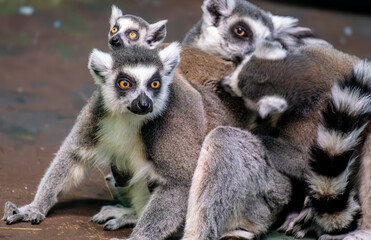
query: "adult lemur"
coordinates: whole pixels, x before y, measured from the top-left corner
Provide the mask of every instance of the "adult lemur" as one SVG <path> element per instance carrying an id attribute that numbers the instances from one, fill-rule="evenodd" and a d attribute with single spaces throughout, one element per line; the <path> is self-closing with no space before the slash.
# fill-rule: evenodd
<path id="1" fill-rule="evenodd" d="M 292 50 L 300 46 L 315 45 L 327 45 L 324 41 L 314 38 L 309 30 L 298 27 L 296 19 L 274 16 L 261 10 L 245 1 L 206 0 L 203 5 L 203 17 L 186 36 L 185 43 L 198 47 L 215 55 L 238 62 L 244 60 L 224 83 L 228 90 L 238 96 L 243 97 L 247 106 L 259 108 L 259 100 L 262 95 L 276 95 L 262 100 L 274 102 L 285 97 L 289 103 L 289 111 L 285 113 L 286 119 L 281 122 L 284 126 L 281 130 L 280 138 L 308 149 L 311 145 L 313 134 L 308 134 L 307 143 L 303 137 L 311 127 L 307 124 L 313 124 L 318 120 L 311 118 L 317 114 L 325 105 L 324 97 L 333 83 L 350 73 L 350 68 L 357 60 L 338 53 L 334 55 L 335 49 L 325 49 L 319 50 L 307 48 L 288 56 L 280 49 L 273 51 L 266 56 L 271 59 L 285 59 L 277 62 L 258 61 L 250 58 L 255 50 L 257 58 L 261 57 L 259 51 L 261 42 L 271 44 L 277 42 L 287 49 Z M 359 211 L 359 205 L 354 199 L 355 185 L 347 185 L 353 151 L 357 141 L 350 143 L 342 139 L 341 135 L 331 134 L 324 131 L 319 131 L 318 146 L 313 148 L 311 152 L 315 155 L 311 164 L 311 176 L 310 187 L 314 214 L 318 232 L 339 233 L 346 229 L 355 221 Z M 221 213 L 210 211 L 212 202 L 201 207 L 196 203 L 206 198 L 207 190 L 196 187 L 191 191 L 189 217 L 191 222 L 185 236 L 191 239 L 202 236 L 217 236 L 218 228 L 226 227 L 225 223 L 218 224 L 213 222 L 210 230 L 207 224 L 203 225 L 195 219 L 222 219 Z M 360 101 L 361 109 L 356 110 L 358 106 L 351 106 L 347 109 L 343 106 L 333 107 L 341 111 L 349 111 L 355 118 L 360 117 L 359 124 L 345 129 L 343 125 L 331 127 L 347 132 L 352 130 L 355 133 L 348 136 L 354 141 L 364 128 L 369 114 L 369 93 L 370 63 L 357 65 L 354 76 L 356 84 L 347 86 L 354 91 L 364 91 L 366 101 Z M 334 90 L 334 97 L 349 98 L 353 104 L 357 98 L 362 99 L 361 95 L 348 93 L 348 88 L 344 87 L 345 94 Z M 222 136 L 212 135 L 203 148 L 213 149 L 214 145 L 226 152 L 225 146 L 221 147 L 210 139 L 214 138 L 221 142 Z M 219 166 L 214 162 L 215 157 L 208 152 L 205 156 L 200 157 L 207 164 L 215 164 L 216 169 L 226 163 L 222 160 Z M 292 119 L 306 117 L 306 130 L 295 125 Z M 336 159 L 338 155 L 342 156 L 342 164 L 337 163 L 334 167 L 328 169 Z M 215 154 L 222 159 L 234 156 L 217 151 Z M 289 229 L 299 236 L 304 235 L 306 230 L 294 229 Z M 233 142 L 226 129 L 222 129 L 220 134 Z M 226 205 L 239 207 L 243 202 L 234 202 L 230 200 Z M 337 207 L 327 208 L 319 206 L 325 203 L 329 206 L 337 202 Z M 279 165 L 278 169 L 282 172 L 291 167 Z M 265 86 L 263 93 L 256 91 L 257 87 Z M 330 111 L 326 111 L 324 119 L 331 117 Z M 243 157 L 236 154 L 237 161 L 244 161 Z M 367 203 L 368 196 L 363 195 L 362 202 Z M 211 184 L 210 189 L 218 185 L 215 180 Z M 252 232 L 259 231 L 255 226 L 247 225 L 253 228 Z M 328 154 L 332 160 L 322 159 Z M 242 150 L 231 148 L 237 152 L 242 154 Z M 254 235 L 246 233 L 245 237 L 249 238 Z M 350 122 L 344 115 L 343 122 Z M 317 76 L 318 81 L 314 81 L 313 76 Z M 196 176 L 194 186 L 198 185 Z M 224 183 L 225 179 L 221 178 L 220 183 Z M 323 239 L 332 237 L 323 235 Z M 340 240 L 346 236 L 337 236 Z M 325 152 L 332 148 L 332 153 Z M 365 163 L 369 156 L 364 156 Z M 333 187 L 341 182 L 341 186 Z M 204 216 L 208 210 L 210 215 Z M 326 145 L 322 142 L 331 141 Z M 217 195 L 220 203 L 221 196 Z M 231 215 L 238 213 L 231 211 Z M 324 173 L 324 168 L 329 171 Z M 207 186 L 207 181 L 202 186 Z M 238 137 L 234 141 L 239 142 Z M 319 65 L 322 61 L 323 66 Z"/>

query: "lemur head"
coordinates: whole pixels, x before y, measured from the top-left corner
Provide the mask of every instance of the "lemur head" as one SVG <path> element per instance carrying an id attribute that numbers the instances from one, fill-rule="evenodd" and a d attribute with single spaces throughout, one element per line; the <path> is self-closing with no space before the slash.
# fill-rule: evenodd
<path id="1" fill-rule="evenodd" d="M 186 36 L 185 43 L 196 47 L 227 60 L 231 60 L 238 63 L 242 60 L 243 56 L 250 54 L 255 50 L 257 42 L 263 39 L 274 39 L 278 41 L 287 49 L 298 46 L 305 43 L 303 41 L 313 37 L 310 29 L 297 26 L 298 20 L 291 17 L 276 16 L 259 8 L 245 0 L 204 0 L 202 7 L 203 15 L 200 21 Z"/>
<path id="2" fill-rule="evenodd" d="M 180 60 L 180 53 L 181 49 L 178 43 L 174 42 L 167 47 L 160 51 L 145 48 L 136 46 L 122 49 L 109 53 L 105 53 L 95 49 L 91 53 L 88 66 L 90 72 L 99 88 L 104 100 L 104 104 L 108 111 L 114 114 L 128 114 L 145 115 L 145 118 L 151 118 L 157 116 L 165 107 L 169 94 L 169 87 L 173 80 L 175 69 Z"/>
<path id="3" fill-rule="evenodd" d="M 120 9 L 114 5 L 112 5 L 112 11 L 110 19 L 110 30 L 108 34 L 109 42 L 109 46 L 112 50 L 116 50 L 124 47 L 137 45 L 152 49 L 156 48 L 158 45 L 162 43 L 166 35 L 166 26 L 167 20 L 162 20 L 153 24 L 149 24 L 148 22 L 141 18 L 136 16 L 130 15 L 124 15 Z"/>
<path id="4" fill-rule="evenodd" d="M 256 47 L 254 51 L 248 55 L 244 56 L 241 63 L 237 67 L 231 74 L 226 76 L 221 80 L 219 84 L 225 91 L 234 96 L 242 97 L 245 101 L 246 104 L 249 104 L 248 94 L 246 94 L 244 90 L 248 90 L 250 81 L 251 82 L 263 80 L 267 76 L 262 76 L 256 73 L 254 67 L 250 67 L 249 64 L 251 58 L 270 60 L 266 62 L 270 62 L 283 59 L 287 56 L 287 52 L 278 41 L 270 40 L 260 40 L 256 42 Z"/>

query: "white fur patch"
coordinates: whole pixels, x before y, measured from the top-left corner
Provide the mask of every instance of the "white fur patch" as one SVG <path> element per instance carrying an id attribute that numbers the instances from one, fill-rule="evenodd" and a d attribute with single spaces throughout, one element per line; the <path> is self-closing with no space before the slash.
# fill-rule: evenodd
<path id="1" fill-rule="evenodd" d="M 275 60 L 279 60 L 285 58 L 287 55 L 287 51 L 284 49 L 283 48 L 281 44 L 277 42 L 273 42 L 268 45 L 268 47 L 265 41 L 261 41 L 257 43 L 257 47 L 254 53 L 252 54 L 258 58 L 262 59 Z"/>
<path id="2" fill-rule="evenodd" d="M 165 74 L 168 80 L 172 81 L 172 78 L 174 74 L 176 68 L 180 61 L 180 57 L 181 49 L 180 44 L 177 42 L 172 42 L 171 44 L 159 52 L 159 55 L 162 62 L 164 66 Z M 170 83 L 169 81 L 168 84 Z"/>
<path id="3" fill-rule="evenodd" d="M 296 27 L 298 23 L 298 19 L 288 16 L 282 16 L 274 15 L 270 15 L 274 26 L 274 31 L 275 33 L 284 32 L 291 28 Z"/>
<path id="4" fill-rule="evenodd" d="M 264 119 L 265 118 L 269 115 L 279 114 L 284 112 L 287 108 L 288 106 L 287 102 L 284 98 L 277 96 L 266 96 L 259 100 L 257 104 L 260 117 Z"/>
<path id="5" fill-rule="evenodd" d="M 121 71 L 127 74 L 135 79 L 136 83 L 136 92 L 140 92 L 147 88 L 146 87 L 148 83 L 151 78 L 156 72 L 158 69 L 157 67 L 149 65 L 145 65 L 139 64 L 138 65 L 132 66 L 126 66 L 122 67 Z"/>
<path id="6" fill-rule="evenodd" d="M 85 163 L 97 166 L 109 166 L 113 164 L 117 167 L 119 171 L 133 176 L 129 183 L 127 191 L 133 203 L 134 208 L 137 214 L 140 215 L 147 203 L 150 195 L 147 186 L 147 180 L 155 180 L 161 182 L 165 182 L 165 180 L 155 172 L 152 163 L 147 160 L 146 156 L 145 147 L 141 137 L 140 130 L 143 124 L 142 116 L 133 114 L 129 112 L 124 115 L 111 115 L 104 118 L 100 123 L 99 140 L 95 148 L 87 149 L 80 149 L 79 154 L 85 161 Z"/>
<path id="7" fill-rule="evenodd" d="M 225 57 L 228 54 L 225 49 L 221 47 L 222 38 L 220 34 L 219 29 L 217 28 L 213 25 L 206 22 L 204 22 L 201 28 L 202 28 L 200 36 L 195 40 L 194 45 L 195 47 L 207 52 L 213 55 L 221 57 Z"/>
<path id="8" fill-rule="evenodd" d="M 268 27 L 261 22 L 248 17 L 244 17 L 243 20 L 243 21 L 247 22 L 248 26 L 250 27 L 254 34 L 255 40 L 256 42 L 261 41 L 271 35 L 271 32 Z"/>
<path id="9" fill-rule="evenodd" d="M 256 235 L 248 231 L 240 230 L 234 230 L 236 231 L 229 232 L 223 235 L 221 238 L 222 239 L 236 238 L 241 239 L 254 239 Z"/>
<path id="10" fill-rule="evenodd" d="M 111 15 L 110 19 L 109 23 L 110 21 L 110 27 L 112 28 L 115 24 L 117 19 L 123 15 L 122 11 L 116 6 L 114 5 L 112 5 Z"/>
<path id="11" fill-rule="evenodd" d="M 367 60 L 363 60 L 359 62 L 358 62 L 354 68 L 354 71 L 357 77 L 357 80 L 360 81 L 369 86 L 371 86 L 371 62 Z"/>
<path id="12" fill-rule="evenodd" d="M 239 80 L 239 75 L 241 71 L 245 66 L 245 64 L 249 62 L 251 58 L 251 56 L 246 56 L 244 59 L 232 73 L 229 77 L 225 79 L 225 84 L 228 85 L 235 94 L 236 96 L 241 97 L 242 97 L 242 91 L 240 90 L 238 86 Z"/>
<path id="13" fill-rule="evenodd" d="M 342 133 L 334 130 L 328 129 L 327 129 L 322 125 L 320 125 L 318 129 L 318 133 L 317 142 L 319 146 L 331 155 L 333 156 L 347 151 L 350 150 L 357 145 L 359 139 L 358 138 L 361 133 L 363 130 L 363 128 L 358 129 L 347 134 Z"/>
<path id="14" fill-rule="evenodd" d="M 338 85 L 335 85 L 332 90 L 332 96 L 336 109 L 344 111 L 353 116 L 354 116 L 358 115 L 362 113 L 366 113 L 371 111 L 371 95 L 367 97 L 361 95 L 360 91 L 356 89 L 344 88 L 346 89 L 340 89 Z"/>
<path id="15" fill-rule="evenodd" d="M 74 165 L 70 170 L 67 181 L 63 186 L 63 190 L 64 192 L 68 191 L 71 187 L 73 187 L 77 186 L 84 177 L 86 172 L 86 168 L 84 166 L 80 165 Z"/>
<path id="16" fill-rule="evenodd" d="M 93 49 L 93 50 L 90 55 L 89 60 L 88 67 L 92 76 L 97 84 L 102 84 L 102 80 L 100 76 L 99 76 L 94 72 L 97 72 L 104 77 L 105 75 L 109 74 L 109 70 L 111 70 L 113 65 L 113 60 L 110 54 L 108 53 L 103 52 L 97 49 Z"/>

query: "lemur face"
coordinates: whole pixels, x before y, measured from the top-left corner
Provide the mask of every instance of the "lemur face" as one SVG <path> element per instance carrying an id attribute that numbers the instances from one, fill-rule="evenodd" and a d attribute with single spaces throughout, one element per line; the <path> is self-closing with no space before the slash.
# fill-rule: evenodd
<path id="1" fill-rule="evenodd" d="M 110 30 L 108 34 L 109 42 L 109 47 L 113 50 L 115 50 L 130 46 L 141 46 L 152 49 L 156 48 L 158 45 L 162 43 L 166 35 L 166 26 L 167 20 L 163 20 L 153 24 L 150 24 L 143 19 L 139 17 L 131 15 L 124 15 L 120 9 L 113 5 L 110 20 Z"/>
<path id="2" fill-rule="evenodd" d="M 99 86 L 104 99 L 105 105 L 110 112 L 114 114 L 120 114 L 133 113 L 137 115 L 145 115 L 148 117 L 155 116 L 163 110 L 166 104 L 168 96 L 168 90 L 173 78 L 174 71 L 180 60 L 180 48 L 178 43 L 174 43 L 159 52 L 141 47 L 130 47 L 118 50 L 110 54 L 94 49 L 89 60 L 89 69 L 95 81 Z"/>
<path id="3" fill-rule="evenodd" d="M 260 39 L 265 39 L 271 35 L 274 26 L 269 14 L 251 4 L 244 0 L 205 0 L 202 7 L 203 12 L 201 32 L 200 36 L 196 39 L 193 45 L 210 53 L 221 57 L 227 60 L 231 60 L 239 63 L 244 56 L 254 51 L 256 47 L 256 42 Z"/>

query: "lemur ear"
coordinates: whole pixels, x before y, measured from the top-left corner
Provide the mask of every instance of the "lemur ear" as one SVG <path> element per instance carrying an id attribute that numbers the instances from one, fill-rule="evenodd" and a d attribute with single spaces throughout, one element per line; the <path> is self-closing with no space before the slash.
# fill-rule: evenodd
<path id="1" fill-rule="evenodd" d="M 111 14 L 110 21 L 109 21 L 111 28 L 115 25 L 116 22 L 119 17 L 123 16 L 123 15 L 122 11 L 117 7 L 118 6 L 112 5 L 112 9 Z"/>
<path id="2" fill-rule="evenodd" d="M 93 50 L 90 55 L 89 60 L 88 67 L 93 78 L 97 84 L 101 84 L 105 83 L 105 78 L 110 72 L 113 66 L 113 61 L 112 56 L 108 53 L 103 52 L 97 49 L 93 49 Z"/>
<path id="3" fill-rule="evenodd" d="M 207 22 L 208 24 L 213 25 L 215 26 L 219 24 L 220 17 L 226 17 L 230 15 L 235 7 L 235 0 L 205 0 L 202 6 L 203 16 L 203 20 Z"/>
<path id="4" fill-rule="evenodd" d="M 174 73 L 176 68 L 180 61 L 180 56 L 181 48 L 178 42 L 174 42 L 159 52 L 159 55 L 164 67 L 164 71 L 166 76 L 172 76 Z"/>
<path id="5" fill-rule="evenodd" d="M 164 41 L 165 38 L 167 33 L 166 29 L 166 25 L 168 21 L 169 20 L 162 20 L 160 21 L 149 25 L 148 34 L 146 41 L 152 49 L 155 48 Z"/>

